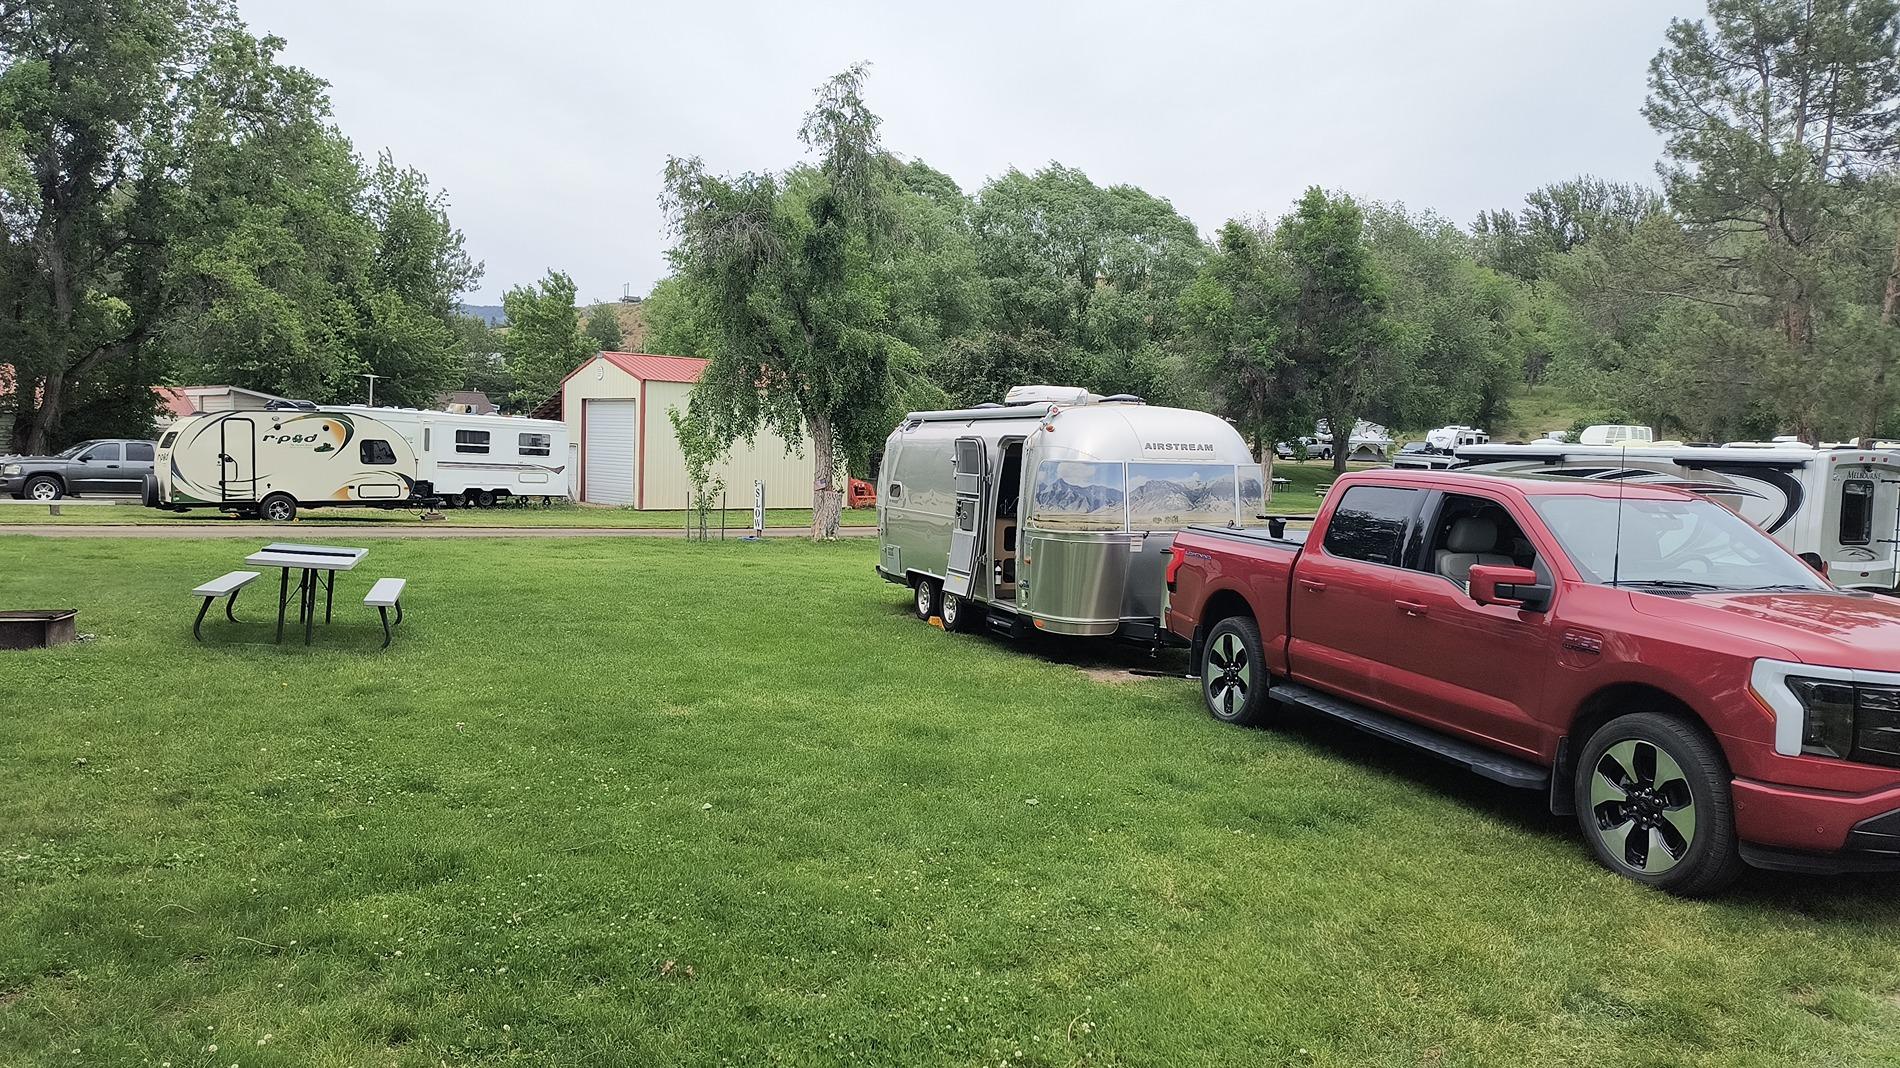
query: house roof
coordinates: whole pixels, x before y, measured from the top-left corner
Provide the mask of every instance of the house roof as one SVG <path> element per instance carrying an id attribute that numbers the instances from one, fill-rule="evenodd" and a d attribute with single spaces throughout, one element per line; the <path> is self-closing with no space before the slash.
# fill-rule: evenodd
<path id="1" fill-rule="evenodd" d="M 162 409 L 173 417 L 182 417 L 194 414 L 197 410 L 190 397 L 183 388 L 170 386 L 153 386 L 152 390 L 158 396 Z"/>
<path id="2" fill-rule="evenodd" d="M 697 383 L 707 365 L 707 360 L 689 357 L 637 353 L 603 352 L 599 355 L 637 379 L 692 384 Z"/>

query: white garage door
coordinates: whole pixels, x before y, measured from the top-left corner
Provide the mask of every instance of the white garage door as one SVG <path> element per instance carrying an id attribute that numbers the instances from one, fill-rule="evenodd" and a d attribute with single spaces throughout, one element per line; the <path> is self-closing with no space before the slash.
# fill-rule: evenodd
<path id="1" fill-rule="evenodd" d="M 630 400 L 585 400 L 584 499 L 591 503 L 630 505 L 635 501 L 635 402 Z"/>

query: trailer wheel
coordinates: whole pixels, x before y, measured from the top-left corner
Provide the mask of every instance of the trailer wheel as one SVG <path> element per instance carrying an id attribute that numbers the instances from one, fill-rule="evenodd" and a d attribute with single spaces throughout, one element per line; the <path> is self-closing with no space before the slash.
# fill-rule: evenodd
<path id="1" fill-rule="evenodd" d="M 494 491 L 486 489 L 474 491 L 474 502 L 476 506 L 484 509 L 493 507 L 496 503 L 496 495 Z"/>
<path id="2" fill-rule="evenodd" d="M 272 522 L 286 523 L 295 519 L 298 508 L 295 498 L 285 493 L 273 493 L 266 496 L 260 504 L 259 510 L 262 517 Z"/>
<path id="3" fill-rule="evenodd" d="M 1713 739 L 1696 725 L 1670 715 L 1645 711 L 1625 715 L 1608 722 L 1589 738 L 1576 762 L 1573 799 L 1580 827 L 1596 858 L 1607 868 L 1633 881 L 1683 896 L 1705 896 L 1724 888 L 1744 867 L 1737 847 L 1727 765 Z"/>
<path id="4" fill-rule="evenodd" d="M 1244 615 L 1227 617 L 1216 624 L 1206 640 L 1201 676 L 1204 704 L 1217 720 L 1244 726 L 1255 726 L 1264 720 L 1270 702 L 1267 696 L 1268 678 L 1260 633 L 1254 620 Z"/>
<path id="5" fill-rule="evenodd" d="M 914 609 L 919 619 L 927 621 L 937 614 L 937 588 L 930 578 L 920 576 L 914 582 Z"/>
<path id="6" fill-rule="evenodd" d="M 980 610 L 966 598 L 946 591 L 941 594 L 940 613 L 944 629 L 950 632 L 960 632 L 974 629 Z"/>

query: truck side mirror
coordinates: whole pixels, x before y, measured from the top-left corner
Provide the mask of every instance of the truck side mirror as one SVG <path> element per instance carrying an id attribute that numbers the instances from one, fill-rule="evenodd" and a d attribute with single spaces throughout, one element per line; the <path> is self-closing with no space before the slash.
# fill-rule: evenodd
<path id="1" fill-rule="evenodd" d="M 1551 590 L 1547 587 L 1539 585 L 1537 573 L 1529 568 L 1495 565 L 1472 565 L 1467 579 L 1469 595 L 1477 604 L 1519 608 L 1531 611 L 1541 611 L 1547 605 Z"/>

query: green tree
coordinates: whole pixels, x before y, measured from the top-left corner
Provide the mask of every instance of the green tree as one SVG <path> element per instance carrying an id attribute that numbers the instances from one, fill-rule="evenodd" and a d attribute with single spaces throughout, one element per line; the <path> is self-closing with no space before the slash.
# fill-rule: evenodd
<path id="1" fill-rule="evenodd" d="M 1856 192 L 1891 159 L 1900 112 L 1900 31 L 1894 0 L 1711 0 L 1708 20 L 1674 20 L 1665 47 L 1651 63 L 1645 117 L 1666 138 L 1663 174 L 1671 205 L 1707 251 L 1718 282 L 1691 298 L 1723 311 L 1725 327 L 1749 327 L 1763 334 L 1745 347 L 1757 353 L 1778 410 L 1810 442 L 1834 425 L 1832 385 L 1844 378 L 1864 380 L 1865 425 L 1870 427 L 1893 408 L 1885 347 L 1842 349 L 1838 343 L 1866 337 L 1855 325 L 1892 272 L 1884 255 L 1869 274 L 1855 270 L 1854 216 L 1866 211 Z"/>
<path id="2" fill-rule="evenodd" d="M 835 537 L 842 503 L 840 476 L 845 456 L 867 457 L 890 427 L 900 369 L 921 367 L 921 356 L 900 332 L 903 325 L 888 283 L 903 248 L 895 164 L 880 146 L 877 119 L 862 99 L 866 68 L 858 64 L 824 83 L 799 133 L 819 162 L 783 174 L 711 175 L 697 158 L 668 160 L 664 201 L 677 241 L 669 256 L 684 283 L 706 303 L 710 362 L 695 391 L 688 411 L 721 444 L 750 437 L 765 426 L 794 441 L 808 433 L 814 445 L 813 537 Z"/>
<path id="3" fill-rule="evenodd" d="M 1663 199 L 1653 191 L 1640 185 L 1610 182 L 1587 174 L 1573 179 L 1544 186 L 1528 195 L 1524 206 L 1516 211 L 1484 211 L 1472 226 L 1473 253 L 1480 264 L 1527 282 L 1542 278 L 1548 257 L 1567 253 L 1607 234 L 1629 234 L 1642 219 L 1665 210 Z"/>
<path id="4" fill-rule="evenodd" d="M 1181 299 L 1185 335 L 1198 355 L 1192 368 L 1204 384 L 1213 411 L 1232 421 L 1248 435 L 1259 454 L 1266 486 L 1270 487 L 1274 443 L 1303 433 L 1314 424 L 1314 399 L 1311 394 L 1310 367 L 1295 362 L 1285 345 L 1294 310 L 1294 278 L 1281 248 L 1267 229 L 1231 220 L 1219 231 L 1213 252 Z"/>
<path id="5" fill-rule="evenodd" d="M 504 293 L 503 306 L 509 324 L 502 343 L 508 371 L 516 385 L 509 402 L 514 410 L 531 410 L 553 394 L 567 374 L 597 351 L 582 334 L 575 302 L 576 285 L 563 271 L 551 270 L 536 284 L 517 286 Z"/>
<path id="6" fill-rule="evenodd" d="M 599 351 L 620 351 L 625 342 L 622 325 L 613 305 L 598 304 L 590 308 L 583 333 Z"/>
<path id="7" fill-rule="evenodd" d="M 1292 213 L 1278 225 L 1276 236 L 1287 277 L 1290 305 L 1280 342 L 1283 353 L 1310 380 L 1315 410 L 1326 420 L 1333 442 L 1333 462 L 1336 473 L 1345 473 L 1351 432 L 1359 419 L 1378 408 L 1392 386 L 1383 373 L 1394 347 L 1386 312 L 1387 289 L 1365 237 L 1363 212 L 1350 197 L 1329 195 L 1315 186 L 1307 190 Z"/>
<path id="8" fill-rule="evenodd" d="M 497 405 L 507 403 L 515 390 L 515 384 L 503 353 L 503 334 L 493 328 L 481 317 L 472 315 L 457 315 L 451 322 L 461 367 L 459 378 L 461 388 L 483 392 Z"/>

